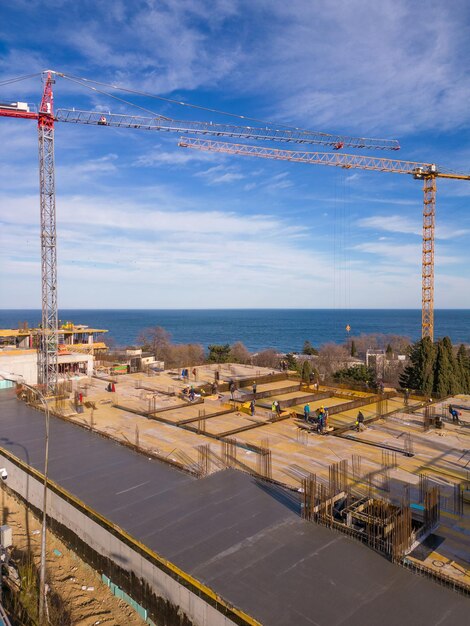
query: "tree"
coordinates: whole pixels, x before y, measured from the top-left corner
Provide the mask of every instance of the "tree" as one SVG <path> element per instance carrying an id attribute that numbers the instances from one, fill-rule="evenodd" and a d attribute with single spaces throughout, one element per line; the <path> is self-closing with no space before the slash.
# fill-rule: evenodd
<path id="1" fill-rule="evenodd" d="M 261 367 L 276 368 L 279 366 L 279 356 L 276 350 L 272 349 L 264 350 L 253 356 L 253 364 L 257 365 Z"/>
<path id="2" fill-rule="evenodd" d="M 287 363 L 287 367 L 290 371 L 294 370 L 298 370 L 298 361 L 296 357 L 293 353 L 287 353 L 285 359 Z"/>
<path id="3" fill-rule="evenodd" d="M 239 341 L 233 344 L 230 349 L 230 362 L 246 364 L 251 362 L 251 355 L 250 353 L 243 343 Z"/>
<path id="4" fill-rule="evenodd" d="M 461 380 L 461 372 L 454 355 L 451 341 L 449 337 L 445 337 L 437 342 L 437 348 L 434 372 L 434 390 L 439 396 L 454 395 L 460 392 L 462 387 Z"/>
<path id="5" fill-rule="evenodd" d="M 393 349 L 390 343 L 387 345 L 386 352 L 385 350 L 387 360 L 391 360 L 393 357 Z"/>
<path id="6" fill-rule="evenodd" d="M 311 341 L 306 340 L 303 345 L 302 354 L 307 355 L 318 355 L 318 350 L 314 348 L 310 342 Z"/>
<path id="7" fill-rule="evenodd" d="M 459 370 L 460 377 L 461 383 L 461 391 L 464 393 L 470 393 L 470 361 L 464 344 L 461 344 L 458 350 L 456 359 Z"/>
<path id="8" fill-rule="evenodd" d="M 113 351 L 117 349 L 117 343 L 114 337 L 109 335 L 108 335 L 104 337 L 103 341 L 108 349 L 108 351 Z"/>
<path id="9" fill-rule="evenodd" d="M 336 371 L 347 364 L 350 357 L 349 351 L 343 346 L 330 342 L 321 346 L 319 352 L 319 356 L 316 362 L 319 372 L 323 375 L 329 377 Z"/>
<path id="10" fill-rule="evenodd" d="M 188 344 L 184 346 L 186 353 L 186 360 L 185 365 L 190 366 L 199 365 L 204 363 L 205 359 L 205 352 L 203 346 L 200 344 Z"/>
<path id="11" fill-rule="evenodd" d="M 304 360 L 302 365 L 301 376 L 303 382 L 309 383 L 310 381 L 310 377 L 312 373 L 312 368 L 310 363 L 308 360 Z"/>
<path id="12" fill-rule="evenodd" d="M 345 383 L 355 383 L 359 382 L 368 384 L 371 387 L 375 387 L 377 383 L 375 370 L 365 365 L 359 365 L 341 369 L 335 372 L 333 376 L 334 380 Z"/>
<path id="13" fill-rule="evenodd" d="M 165 360 L 165 352 L 171 344 L 171 334 L 163 328 L 159 326 L 145 329 L 139 335 L 138 340 L 142 345 L 143 350 L 151 352 L 154 354 L 157 360 Z"/>
<path id="14" fill-rule="evenodd" d="M 436 356 L 436 349 L 429 337 L 424 337 L 411 346 L 409 353 L 410 364 L 405 369 L 403 373 L 400 377 L 400 384 L 402 388 L 407 388 L 417 390 L 429 395 L 433 392 L 434 386 L 434 372 Z"/>
<path id="15" fill-rule="evenodd" d="M 351 345 L 351 352 L 350 350 L 351 357 L 356 357 L 357 355 L 357 350 L 356 345 L 354 340 L 352 340 Z"/>
<path id="16" fill-rule="evenodd" d="M 225 363 L 229 362 L 230 358 L 230 345 L 228 344 L 218 345 L 220 344 L 213 344 L 208 346 L 209 353 L 208 358 L 208 363 Z"/>
<path id="17" fill-rule="evenodd" d="M 405 353 L 411 343 L 410 339 L 404 336 L 389 334 L 361 334 L 363 335 L 351 337 L 350 341 L 354 342 L 357 352 L 357 356 L 365 355 L 366 351 L 369 349 L 376 350 L 385 349 L 389 344 L 395 353 L 401 354 Z M 347 348 L 350 353 L 350 345 L 348 341 Z"/>

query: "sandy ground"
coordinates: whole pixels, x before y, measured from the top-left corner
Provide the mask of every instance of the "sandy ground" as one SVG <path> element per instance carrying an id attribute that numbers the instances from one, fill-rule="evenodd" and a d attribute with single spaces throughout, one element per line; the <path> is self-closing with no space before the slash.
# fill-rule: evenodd
<path id="1" fill-rule="evenodd" d="M 100 624 L 108 626 L 142 626 L 145 622 L 125 603 L 114 596 L 96 572 L 71 551 L 52 533 L 47 532 L 47 579 L 51 587 L 62 599 L 71 615 L 73 626 L 96 626 Z M 24 552 L 31 546 L 36 564 L 39 565 L 40 551 L 40 521 L 19 501 L 8 493 L 2 484 L 2 523 L 7 524 L 12 528 L 14 546 Z"/>

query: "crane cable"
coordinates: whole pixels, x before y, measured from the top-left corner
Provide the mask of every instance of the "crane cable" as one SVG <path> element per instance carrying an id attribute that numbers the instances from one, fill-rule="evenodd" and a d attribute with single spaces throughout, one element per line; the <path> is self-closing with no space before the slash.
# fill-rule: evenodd
<path id="1" fill-rule="evenodd" d="M 342 170 L 335 175 L 334 196 L 333 250 L 333 307 L 339 321 L 346 313 L 349 317 L 351 306 L 351 220 L 349 175 Z M 343 327 L 349 335 L 350 319 L 346 319 Z"/>
<path id="2" fill-rule="evenodd" d="M 149 113 L 154 117 L 168 121 L 171 121 L 171 119 L 153 111 L 129 101 L 114 95 L 108 92 L 98 89 L 94 86 L 85 84 L 82 79 L 78 79 L 70 77 L 62 73 L 55 72 L 55 74 L 70 81 L 78 84 L 97 93 L 107 96 L 121 102 L 139 109 L 147 113 Z M 93 82 L 92 80 L 87 82 Z"/>
<path id="3" fill-rule="evenodd" d="M 39 76 L 43 73 L 42 72 L 38 72 L 38 73 L 31 74 L 4 80 L 5 81 L 0 81 L 0 87 L 6 85 L 12 84 L 18 82 Z"/>
<path id="4" fill-rule="evenodd" d="M 145 97 L 156 99 L 165 102 L 208 112 L 237 118 L 262 124 L 268 127 L 279 126 L 287 129 L 306 132 L 313 132 L 326 138 L 333 137 L 332 133 L 327 133 L 316 131 L 307 130 L 290 124 L 285 124 L 278 122 L 273 122 L 212 108 L 165 97 L 117 85 L 94 80 L 92 79 L 82 78 L 60 72 L 53 72 L 61 77 L 78 82 L 84 86 L 91 88 L 83 83 L 91 83 L 110 88 Z M 171 119 L 160 116 L 164 119 Z M 105 92 L 99 92 L 109 94 Z"/>

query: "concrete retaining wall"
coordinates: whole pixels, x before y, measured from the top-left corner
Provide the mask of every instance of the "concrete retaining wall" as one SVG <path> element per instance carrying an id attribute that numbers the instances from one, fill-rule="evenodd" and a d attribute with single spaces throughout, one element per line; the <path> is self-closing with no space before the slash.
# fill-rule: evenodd
<path id="1" fill-rule="evenodd" d="M 211 590 L 141 544 L 51 481 L 48 493 L 48 524 L 55 531 L 72 547 L 77 547 L 77 552 L 94 566 L 100 572 L 113 580 L 148 611 L 149 616 L 158 623 L 162 620 L 169 626 L 219 626 L 248 625 L 255 626 L 258 622 L 235 608 L 231 607 Z M 0 465 L 8 470 L 7 486 L 35 509 L 42 510 L 43 486 L 41 475 L 5 451 L 0 449 Z"/>

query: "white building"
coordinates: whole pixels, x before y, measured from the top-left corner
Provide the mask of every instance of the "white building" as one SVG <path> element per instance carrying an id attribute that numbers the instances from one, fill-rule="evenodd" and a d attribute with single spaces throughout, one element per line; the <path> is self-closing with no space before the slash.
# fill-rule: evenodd
<path id="1" fill-rule="evenodd" d="M 60 327 L 58 337 L 58 365 L 59 379 L 66 380 L 92 376 L 94 367 L 95 354 L 105 352 L 107 348 L 104 342 L 95 340 L 106 330 L 90 329 L 86 326 L 78 326 L 68 323 Z M 34 385 L 38 383 L 38 352 L 37 348 L 40 329 L 19 328 L 21 329 L 0 329 L 0 372 L 6 376 L 21 376 L 26 383 Z"/>

